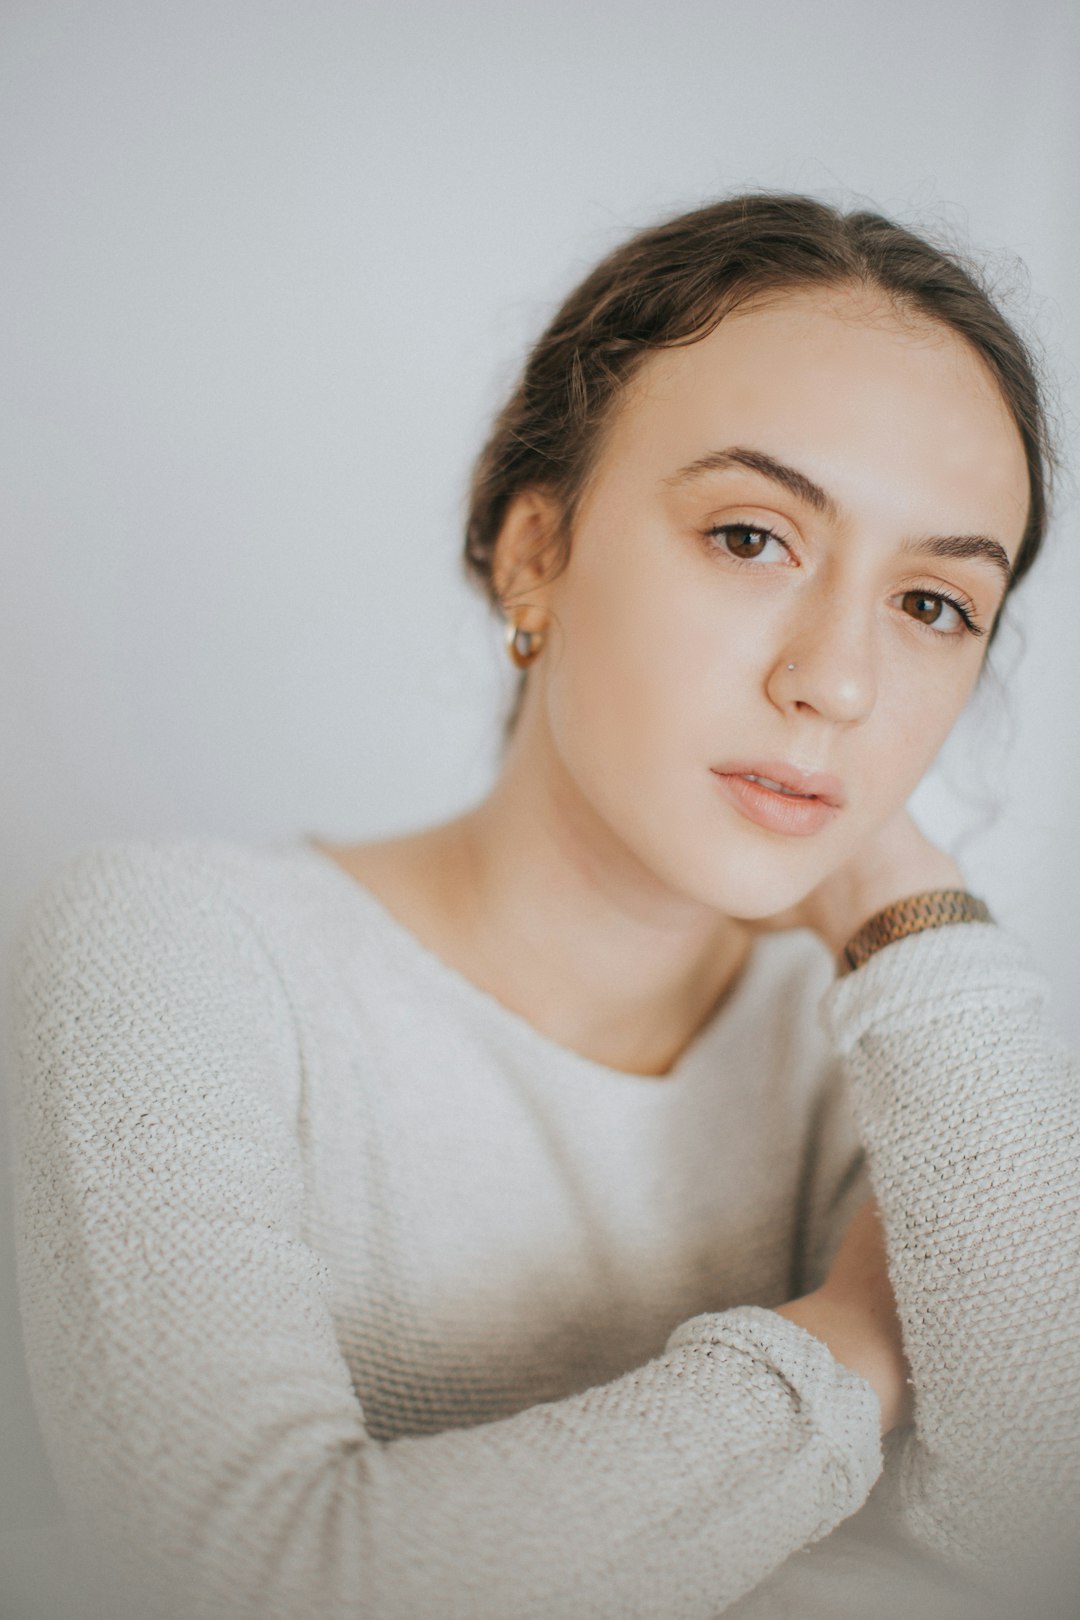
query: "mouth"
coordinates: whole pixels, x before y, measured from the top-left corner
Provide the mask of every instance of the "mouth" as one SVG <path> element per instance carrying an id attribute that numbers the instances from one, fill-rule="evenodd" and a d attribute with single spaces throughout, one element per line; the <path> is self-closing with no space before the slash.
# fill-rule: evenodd
<path id="1" fill-rule="evenodd" d="M 837 777 L 805 769 L 779 760 L 751 761 L 729 761 L 712 769 L 716 774 L 726 776 L 739 776 L 758 783 L 770 791 L 794 797 L 819 800 L 834 808 L 840 809 L 846 801 L 843 786 Z"/>
<path id="2" fill-rule="evenodd" d="M 756 776 L 751 773 L 739 773 L 747 781 L 756 782 L 765 787 L 792 797 L 798 797 L 807 798 L 816 796 L 796 792 L 796 790 L 785 787 L 779 783 L 762 776 Z"/>
<path id="3" fill-rule="evenodd" d="M 728 799 L 746 819 L 771 831 L 794 835 L 809 835 L 820 831 L 834 820 L 845 802 L 842 784 L 835 777 L 804 771 L 785 762 L 734 762 L 711 770 Z"/>

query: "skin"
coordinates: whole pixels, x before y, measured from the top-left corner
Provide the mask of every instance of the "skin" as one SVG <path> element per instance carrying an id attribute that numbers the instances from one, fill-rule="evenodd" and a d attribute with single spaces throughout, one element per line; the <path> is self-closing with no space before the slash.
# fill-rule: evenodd
<path id="1" fill-rule="evenodd" d="M 972 694 L 1006 582 L 984 558 L 911 556 L 903 542 L 933 536 L 988 536 L 1015 559 L 1025 524 L 1029 484 L 1020 436 L 984 363 L 950 330 L 899 315 L 880 294 L 859 287 L 782 293 L 742 307 L 696 344 L 651 355 L 623 394 L 574 522 L 569 565 L 556 575 L 550 566 L 560 513 L 547 491 L 525 490 L 510 505 L 496 549 L 495 583 L 508 615 L 547 638 L 530 672 L 517 729 L 491 793 L 459 818 L 403 837 L 330 851 L 435 953 L 558 1043 L 608 1066 L 662 1079 L 735 982 L 758 931 L 809 926 L 836 952 L 882 905 L 927 888 L 966 886 L 955 861 L 923 836 L 904 807 Z M 883 1430 L 907 1416 L 906 1370 L 874 1201 L 855 1219 L 824 1289 L 782 1308 L 872 1382 L 881 1399 Z M 847 802 L 831 824 L 812 836 L 788 836 L 751 824 L 719 789 L 710 766 L 774 758 L 839 777 Z M 687 466 L 730 446 L 748 447 L 800 471 L 830 496 L 828 512 L 761 471 L 734 465 L 679 478 Z M 926 599 L 941 591 L 960 600 L 988 634 L 970 635 L 955 610 Z M 709 533 L 720 524 L 743 525 L 738 536 Z"/>

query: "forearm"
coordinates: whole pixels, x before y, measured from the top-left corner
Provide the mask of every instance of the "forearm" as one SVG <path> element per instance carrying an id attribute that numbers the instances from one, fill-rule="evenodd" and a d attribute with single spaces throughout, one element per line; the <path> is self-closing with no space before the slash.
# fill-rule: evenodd
<path id="1" fill-rule="evenodd" d="M 681 1324 L 666 1354 L 611 1383 L 474 1428 L 375 1444 L 366 1439 L 345 1393 L 334 1389 L 311 1351 L 284 1379 L 269 1365 L 229 1389 L 213 1414 L 193 1400 L 175 1354 L 157 1357 L 154 1392 L 133 1377 L 122 1404 L 94 1361 L 95 1403 L 70 1401 L 70 1363 L 57 1361 L 34 1379 L 69 1513 L 83 1540 L 117 1569 L 130 1610 L 162 1592 L 167 1620 L 229 1614 L 239 1620 L 299 1620 L 317 1611 L 326 1620 L 398 1620 L 438 1614 L 450 1620 L 635 1620 L 709 1620 L 859 1508 L 881 1470 L 871 1394 L 770 1311 L 741 1308 Z M 129 1466 L 140 1444 L 170 1458 L 168 1489 L 146 1489 L 152 1462 Z M 110 1365 L 129 1372 L 135 1359 L 130 1345 L 115 1346 Z M 39 1291 L 32 1331 L 44 1331 Z"/>
<path id="2" fill-rule="evenodd" d="M 803 1327 L 826 1345 L 835 1359 L 869 1383 L 880 1403 L 880 1432 L 882 1437 L 899 1425 L 908 1421 L 911 1413 L 910 1389 L 885 1324 L 875 1322 L 867 1310 L 832 1299 L 822 1288 L 779 1307 L 776 1313 Z"/>
<path id="3" fill-rule="evenodd" d="M 977 925 L 934 931 L 896 942 L 828 990 L 823 1013 L 849 1069 L 852 1102 L 886 1236 L 888 1267 L 914 1386 L 913 1433 L 905 1449 L 898 1496 L 913 1530 L 935 1548 L 984 1566 L 1023 1548 L 1059 1514 L 1065 1519 L 1080 1506 L 1080 1284 L 1080 1074 L 1043 1019 L 1045 986 L 1020 943 L 996 928 Z"/>
<path id="4" fill-rule="evenodd" d="M 751 1307 L 693 1318 L 676 1329 L 663 1356 L 610 1384 L 471 1432 L 396 1443 L 388 1452 L 387 1493 L 373 1534 L 393 1596 L 385 1615 L 444 1614 L 543 1617 L 714 1616 L 761 1581 L 795 1551 L 825 1534 L 861 1505 L 881 1466 L 866 1392 L 801 1335 L 778 1327 L 773 1312 Z M 418 1544 L 429 1549 L 423 1569 L 415 1561 Z"/>
<path id="5" fill-rule="evenodd" d="M 331 1312 L 331 1267 L 304 1235 L 305 1173 L 294 1124 L 301 1091 L 291 1000 L 275 975 L 256 972 L 269 948 L 244 907 L 198 861 L 139 847 L 95 850 L 58 873 L 23 930 L 17 970 L 18 1137 L 22 1150 L 17 1226 L 23 1333 L 37 1408 L 69 1523 L 127 1587 L 136 1613 L 158 1617 L 150 1596 L 166 1593 L 171 1618 L 386 1620 L 437 1614 L 449 1620 L 709 1619 L 863 1504 L 882 1467 L 873 1393 L 796 1326 L 754 1305 L 695 1317 L 674 1328 L 664 1354 L 606 1384 L 472 1427 L 378 1441 L 370 1435 Z M 372 1376 L 399 1377 L 393 1349 Z M 420 1320 L 408 1330 L 429 1335 L 439 1324 Z"/>

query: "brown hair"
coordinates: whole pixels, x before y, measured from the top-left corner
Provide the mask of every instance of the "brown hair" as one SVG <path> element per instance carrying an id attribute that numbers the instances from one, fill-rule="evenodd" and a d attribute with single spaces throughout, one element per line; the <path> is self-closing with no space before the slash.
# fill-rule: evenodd
<path id="1" fill-rule="evenodd" d="M 511 499 L 524 488 L 543 488 L 556 497 L 562 518 L 552 574 L 559 574 L 569 561 L 572 522 L 621 392 L 650 351 L 690 343 L 706 336 L 739 302 L 777 290 L 858 282 L 887 293 L 901 309 L 946 325 L 969 342 L 994 375 L 1023 441 L 1029 476 L 1029 503 L 1025 530 L 1009 582 L 1010 592 L 1031 567 L 1045 538 L 1054 458 L 1046 408 L 1030 349 L 996 305 L 976 270 L 960 256 L 871 211 L 842 212 L 823 202 L 802 195 L 751 193 L 726 198 L 638 233 L 605 257 L 568 296 L 536 344 L 473 469 L 463 559 L 467 576 L 480 583 L 493 606 L 501 606 L 491 573 L 496 542 Z M 523 672 L 503 732 L 507 741 L 518 718 L 525 680 Z M 987 639 L 990 646 L 1000 622 L 1000 612 Z"/>

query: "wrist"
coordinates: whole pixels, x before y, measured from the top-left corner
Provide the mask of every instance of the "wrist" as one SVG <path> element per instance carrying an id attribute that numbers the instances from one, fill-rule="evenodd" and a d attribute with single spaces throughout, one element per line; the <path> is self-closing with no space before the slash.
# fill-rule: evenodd
<path id="1" fill-rule="evenodd" d="M 898 1350 L 895 1333 L 886 1331 L 870 1311 L 834 1298 L 823 1288 L 776 1308 L 776 1313 L 800 1326 L 824 1343 L 835 1360 L 864 1379 L 877 1395 L 881 1411 L 881 1435 L 910 1420 L 911 1400 L 906 1363 Z"/>
<path id="2" fill-rule="evenodd" d="M 923 931 L 964 923 L 993 923 L 993 918 L 985 902 L 965 889 L 957 888 L 948 890 L 932 890 L 893 903 L 877 913 L 854 935 L 845 947 L 837 965 L 841 976 L 857 969 L 879 950 L 894 942 Z"/>
<path id="3" fill-rule="evenodd" d="M 834 956 L 840 956 L 849 941 L 879 912 L 915 895 L 942 890 L 964 890 L 965 882 L 957 863 L 942 852 L 936 852 L 941 858 L 899 871 L 882 872 L 864 878 L 836 903 L 829 916 L 822 919 L 818 929 Z"/>

